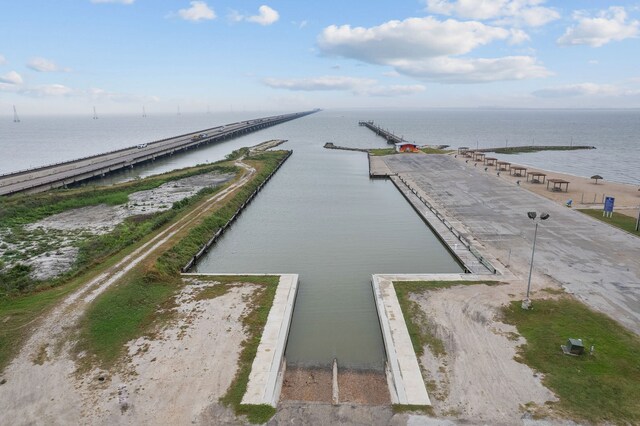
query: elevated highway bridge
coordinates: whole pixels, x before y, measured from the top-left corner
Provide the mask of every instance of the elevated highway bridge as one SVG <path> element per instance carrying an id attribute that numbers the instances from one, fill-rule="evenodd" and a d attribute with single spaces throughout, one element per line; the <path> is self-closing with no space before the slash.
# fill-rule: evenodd
<path id="1" fill-rule="evenodd" d="M 133 167 L 137 164 L 142 163 L 179 152 L 197 148 L 209 144 L 218 142 L 262 129 L 305 116 L 319 110 L 308 111 L 267 117 L 237 122 L 198 131 L 122 149 L 51 165 L 0 175 L 0 195 L 9 195 L 19 193 L 33 193 L 61 187 L 111 173 L 120 170 Z"/>

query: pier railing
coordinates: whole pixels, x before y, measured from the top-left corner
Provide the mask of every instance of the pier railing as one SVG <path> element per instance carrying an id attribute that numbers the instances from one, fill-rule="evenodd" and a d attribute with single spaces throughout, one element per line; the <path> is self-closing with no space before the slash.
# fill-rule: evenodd
<path id="1" fill-rule="evenodd" d="M 472 245 L 470 241 L 457 230 L 453 226 L 438 210 L 415 189 L 410 184 L 405 178 L 400 175 L 397 175 L 398 179 L 429 209 L 460 242 L 461 244 L 471 252 L 476 259 L 492 273 L 495 274 L 497 271 L 489 261 L 476 249 Z"/>

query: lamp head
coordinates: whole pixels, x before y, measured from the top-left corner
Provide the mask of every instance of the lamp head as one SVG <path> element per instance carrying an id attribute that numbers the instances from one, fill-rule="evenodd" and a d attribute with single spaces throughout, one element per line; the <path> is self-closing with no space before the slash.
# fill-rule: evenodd
<path id="1" fill-rule="evenodd" d="M 540 218 L 541 220 L 545 220 L 549 218 L 550 216 L 549 214 L 545 212 L 546 213 L 541 213 Z"/>
<path id="2" fill-rule="evenodd" d="M 536 212 L 528 212 L 527 214 L 529 218 L 533 220 L 534 219 L 536 218 L 537 214 Z"/>

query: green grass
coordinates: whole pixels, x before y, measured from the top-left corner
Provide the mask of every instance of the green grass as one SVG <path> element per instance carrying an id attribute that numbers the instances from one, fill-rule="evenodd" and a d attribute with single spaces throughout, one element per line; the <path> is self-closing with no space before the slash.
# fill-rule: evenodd
<path id="1" fill-rule="evenodd" d="M 32 325 L 40 316 L 45 314 L 49 309 L 89 279 L 116 263 L 119 259 L 133 251 L 135 247 L 129 247 L 118 255 L 108 259 L 89 273 L 76 277 L 59 286 L 40 290 L 32 293 L 11 298 L 0 298 L 0 355 L 0 373 L 17 352 L 28 335 Z"/>
<path id="2" fill-rule="evenodd" d="M 556 300 L 535 300 L 533 309 L 528 311 L 522 310 L 519 302 L 514 302 L 504 308 L 504 321 L 514 325 L 527 342 L 521 349 L 520 357 L 523 362 L 544 374 L 543 383 L 559 397 L 560 401 L 552 406 L 559 412 L 577 419 L 595 423 L 640 424 L 640 338 L 606 316 L 592 311 L 580 302 L 567 298 Z M 595 345 L 595 354 L 576 357 L 563 355 L 559 347 L 570 338 L 582 338 L 588 353 L 590 345 Z"/>
<path id="3" fill-rule="evenodd" d="M 427 415 L 435 418 L 435 413 L 432 406 L 423 405 L 397 404 L 392 404 L 392 409 L 393 413 L 397 414 L 408 413 L 418 413 Z"/>
<path id="4" fill-rule="evenodd" d="M 124 354 L 124 344 L 128 341 L 142 336 L 153 329 L 157 324 L 170 318 L 169 312 L 160 308 L 171 306 L 176 292 L 182 288 L 182 281 L 179 276 L 181 268 L 220 227 L 232 216 L 251 193 L 248 188 L 256 188 L 276 166 L 285 153 L 270 153 L 266 156 L 267 162 L 250 182 L 220 208 L 190 230 L 188 234 L 159 256 L 154 265 L 150 269 L 142 271 L 140 267 L 126 276 L 116 285 L 99 297 L 88 307 L 82 320 L 78 351 L 84 351 L 92 356 L 90 361 L 105 367 L 112 365 Z"/>
<path id="5" fill-rule="evenodd" d="M 580 146 L 523 146 L 517 147 L 511 147 L 495 148 L 492 152 L 504 154 L 530 153 L 534 152 L 547 151 L 558 151 L 575 150 L 592 149 L 592 147 Z"/>
<path id="6" fill-rule="evenodd" d="M 611 218 L 604 217 L 602 210 L 590 209 L 579 209 L 579 211 L 587 215 L 606 223 L 610 225 L 621 229 L 637 236 L 640 236 L 640 231 L 635 230 L 636 223 L 636 219 L 632 218 L 632 217 L 613 212 Z"/>
<path id="7" fill-rule="evenodd" d="M 453 150 L 441 149 L 425 147 L 426 148 L 420 148 L 420 149 L 423 153 L 430 154 L 448 154 L 454 152 Z"/>
<path id="8" fill-rule="evenodd" d="M 410 294 L 419 293 L 461 285 L 475 285 L 479 284 L 492 285 L 497 285 L 501 282 L 493 281 L 394 281 L 394 286 L 416 356 L 419 358 L 424 354 L 424 347 L 427 345 L 435 356 L 440 356 L 445 354 L 445 350 L 444 343 L 433 333 L 426 316 L 423 311 L 417 303 L 410 299 Z"/>
<path id="9" fill-rule="evenodd" d="M 10 237 L 22 241 L 33 241 L 42 247 L 27 257 L 50 251 L 55 251 L 56 240 L 55 231 L 45 232 L 37 230 L 30 232 L 23 230 L 23 225 L 66 210 L 100 204 L 121 204 L 127 202 L 128 195 L 134 192 L 154 188 L 171 181 L 199 174 L 214 172 L 223 173 L 238 172 L 237 168 L 218 164 L 183 169 L 136 181 L 107 187 L 86 187 L 77 189 L 53 191 L 27 196 L 0 198 L 0 228 L 11 229 Z M 13 266 L 0 271 L 0 299 L 17 297 L 31 292 L 62 285 L 79 274 L 91 269 L 124 248 L 139 241 L 147 235 L 174 219 L 182 211 L 205 196 L 220 190 L 222 186 L 204 188 L 193 196 L 177 202 L 167 211 L 127 218 L 112 231 L 103 235 L 88 235 L 77 242 L 79 250 L 77 258 L 71 270 L 60 276 L 44 281 L 39 281 L 30 277 L 30 268 L 18 262 L 22 259 L 15 257 Z"/>
<path id="10" fill-rule="evenodd" d="M 275 413 L 275 409 L 268 405 L 246 405 L 241 402 L 246 390 L 252 366 L 267 318 L 271 308 L 279 280 L 278 276 L 237 276 L 231 277 L 223 276 L 219 277 L 221 281 L 244 282 L 258 284 L 263 287 L 254 293 L 249 301 L 250 311 L 242 319 L 244 328 L 247 338 L 243 343 L 236 375 L 232 383 L 226 393 L 220 400 L 223 404 L 233 407 L 237 415 L 246 415 L 250 423 L 266 423 Z"/>
<path id="11" fill-rule="evenodd" d="M 167 319 L 171 317 L 170 313 L 175 294 L 182 286 L 180 279 L 169 280 L 165 277 L 157 279 L 151 274 L 135 274 L 128 278 L 126 283 L 108 289 L 86 312 L 80 324 L 81 332 L 77 349 L 81 351 L 85 350 L 93 356 L 103 368 L 112 365 L 123 352 L 125 343 L 142 335 L 149 330 L 152 324 L 157 324 L 160 317 Z M 159 315 L 160 309 L 165 315 Z"/>
<path id="12" fill-rule="evenodd" d="M 382 148 L 378 149 L 371 149 L 369 150 L 369 154 L 373 156 L 379 156 L 392 155 L 397 153 L 395 149 L 396 148 Z"/>
<path id="13" fill-rule="evenodd" d="M 215 171 L 221 173 L 236 173 L 237 169 L 232 166 L 225 166 L 217 163 L 210 165 L 202 165 L 173 171 L 139 180 L 104 187 L 92 186 L 86 186 L 78 188 L 53 190 L 36 194 L 21 194 L 5 197 L 0 197 L 0 228 L 22 225 L 35 222 L 48 216 L 72 209 L 102 204 L 113 205 L 125 204 L 128 200 L 128 195 L 135 192 L 157 188 L 165 183 L 191 176 Z"/>

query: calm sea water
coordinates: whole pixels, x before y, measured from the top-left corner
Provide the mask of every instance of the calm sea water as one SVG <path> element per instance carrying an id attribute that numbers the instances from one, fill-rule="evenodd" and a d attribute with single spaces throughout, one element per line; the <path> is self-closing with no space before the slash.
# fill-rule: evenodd
<path id="1" fill-rule="evenodd" d="M 640 159 L 640 110 L 430 110 L 392 111 L 370 110 L 366 111 L 326 111 L 313 115 L 306 122 L 309 137 L 323 142 L 322 129 L 317 128 L 319 121 L 312 117 L 335 117 L 350 134 L 359 119 L 371 119 L 417 143 L 446 144 L 453 146 L 486 147 L 525 145 L 564 145 L 575 144 L 596 146 L 597 150 L 557 152 L 545 152 L 506 156 L 511 161 L 541 168 L 583 176 L 599 174 L 609 180 L 640 185 L 638 166 Z M 268 115 L 276 112 L 253 113 L 238 112 L 205 115 L 129 116 L 102 116 L 97 121 L 88 116 L 60 117 L 38 117 L 22 116 L 22 123 L 13 123 L 10 117 L 0 118 L 0 174 L 26 168 L 34 167 L 107 151 L 245 119 Z M 223 144 L 157 162 L 150 167 L 143 167 L 124 177 L 142 176 L 202 162 L 218 160 L 233 149 L 243 146 L 244 139 L 237 139 Z M 263 133 L 258 133 L 260 141 L 267 138 Z M 285 130 L 276 133 L 286 139 Z M 362 132 L 356 132 L 357 137 L 362 141 Z"/>

